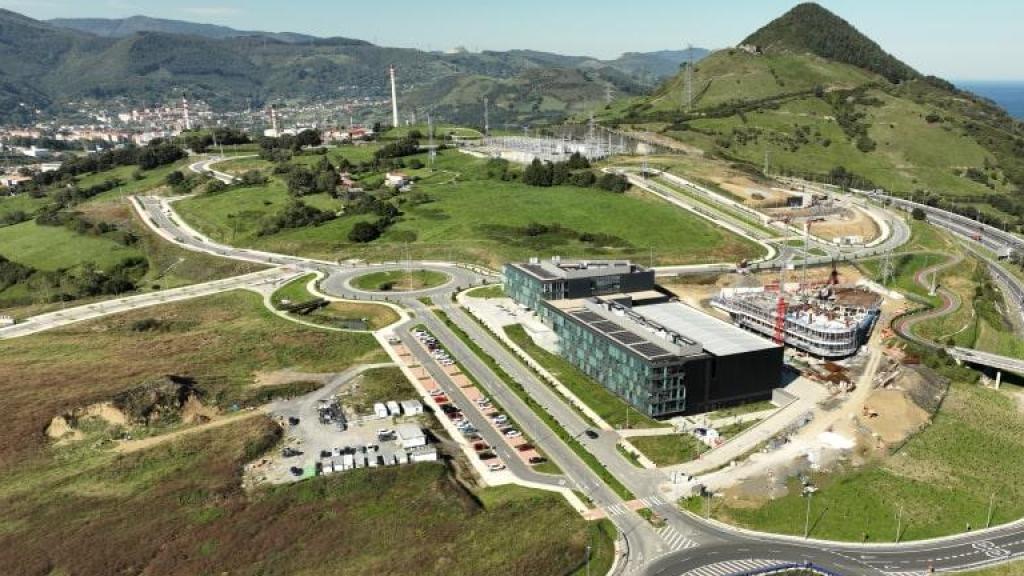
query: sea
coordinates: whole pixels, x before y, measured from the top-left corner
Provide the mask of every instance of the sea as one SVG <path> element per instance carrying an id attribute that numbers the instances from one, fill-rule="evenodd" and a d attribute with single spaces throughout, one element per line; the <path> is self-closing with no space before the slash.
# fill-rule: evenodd
<path id="1" fill-rule="evenodd" d="M 955 84 L 959 87 L 965 89 L 994 101 L 1007 110 L 1010 115 L 1024 122 L 1024 81 L 962 81 Z"/>

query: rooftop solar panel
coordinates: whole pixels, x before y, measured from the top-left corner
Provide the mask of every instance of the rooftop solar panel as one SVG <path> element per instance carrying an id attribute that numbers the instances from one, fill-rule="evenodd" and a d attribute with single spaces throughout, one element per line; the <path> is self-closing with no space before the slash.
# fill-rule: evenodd
<path id="1" fill-rule="evenodd" d="M 622 343 L 628 345 L 639 343 L 644 341 L 645 339 L 631 332 L 625 331 L 620 332 L 613 333 L 609 336 Z"/>
<path id="2" fill-rule="evenodd" d="M 588 311 L 580 311 L 574 313 L 574 316 L 583 321 L 587 323 L 591 323 L 603 321 L 603 317 L 595 313 Z"/>
<path id="3" fill-rule="evenodd" d="M 633 349 L 646 357 L 651 358 L 668 355 L 670 354 L 668 351 L 651 343 L 644 342 L 639 344 L 634 345 Z"/>
<path id="4" fill-rule="evenodd" d="M 596 322 L 590 324 L 591 328 L 605 333 L 609 333 L 621 331 L 622 329 L 620 326 L 610 321 L 603 320 Z"/>
<path id="5" fill-rule="evenodd" d="M 522 267 L 529 272 L 540 278 L 545 280 L 552 279 L 556 279 L 558 276 L 555 275 L 542 267 L 538 265 L 528 264 L 523 264 Z"/>

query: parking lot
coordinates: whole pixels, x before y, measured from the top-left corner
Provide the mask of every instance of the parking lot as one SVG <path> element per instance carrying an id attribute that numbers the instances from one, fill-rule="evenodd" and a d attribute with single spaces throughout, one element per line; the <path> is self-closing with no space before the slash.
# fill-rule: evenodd
<path id="1" fill-rule="evenodd" d="M 408 448 L 398 433 L 402 428 L 421 431 L 426 428 L 431 414 L 398 414 L 381 417 L 373 413 L 355 414 L 345 406 L 346 387 L 364 371 L 389 365 L 372 365 L 351 369 L 336 375 L 322 388 L 304 396 L 274 402 L 269 407 L 269 413 L 284 428 L 284 440 L 280 449 L 247 467 L 248 477 L 252 483 L 285 483 L 322 473 L 329 474 L 355 468 L 395 465 L 437 458 L 436 449 Z"/>
<path id="2" fill-rule="evenodd" d="M 501 413 L 461 370 L 453 358 L 441 347 L 433 336 L 421 330 L 415 330 L 411 333 L 463 396 L 462 401 L 449 397 L 432 378 L 430 384 L 425 386 L 443 413 L 472 444 L 477 455 L 491 470 L 504 469 L 510 454 L 528 466 L 533 466 L 544 462 L 544 458 L 509 420 L 507 415 Z M 488 428 L 497 433 L 501 443 L 512 450 L 495 450 L 496 444 L 493 440 L 489 442 L 482 435 L 481 428 Z M 498 452 L 504 452 L 504 460 Z"/>

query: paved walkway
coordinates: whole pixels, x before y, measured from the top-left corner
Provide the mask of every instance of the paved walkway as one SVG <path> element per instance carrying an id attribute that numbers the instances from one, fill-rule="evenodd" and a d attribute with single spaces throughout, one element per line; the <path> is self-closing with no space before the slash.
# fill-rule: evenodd
<path id="1" fill-rule="evenodd" d="M 696 475 L 722 467 L 749 452 L 759 445 L 788 427 L 808 412 L 813 412 L 816 405 L 828 396 L 827 391 L 820 385 L 804 378 L 799 378 L 786 387 L 786 391 L 797 397 L 796 401 L 777 411 L 757 425 L 752 427 L 723 444 L 705 453 L 700 459 L 665 468 L 666 472 L 680 472 L 692 475 Z"/>
<path id="2" fill-rule="evenodd" d="M 124 297 L 65 309 L 28 318 L 24 321 L 8 327 L 0 328 L 0 340 L 25 336 L 109 315 L 162 304 L 186 300 L 238 289 L 247 289 L 261 292 L 263 288 L 280 286 L 299 274 L 296 270 L 285 268 L 275 268 L 250 274 L 172 289 Z"/>

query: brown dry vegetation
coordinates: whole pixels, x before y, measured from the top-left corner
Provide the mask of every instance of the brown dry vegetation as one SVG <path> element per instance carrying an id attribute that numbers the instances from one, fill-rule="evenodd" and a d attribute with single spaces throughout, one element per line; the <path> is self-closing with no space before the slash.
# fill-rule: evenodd
<path id="1" fill-rule="evenodd" d="M 175 375 L 194 379 L 206 403 L 223 407 L 245 402 L 256 371 L 295 367 L 312 371 L 340 370 L 357 362 L 382 360 L 384 355 L 370 335 L 317 331 L 280 319 L 264 309 L 259 296 L 246 292 L 235 292 L 186 302 L 150 308 L 70 326 L 59 330 L 0 343 L 4 360 L 0 365 L 0 393 L 8 419 L 0 439 L 0 472 L 10 467 L 16 458 L 40 449 L 46 442 L 45 428 L 54 416 L 97 402 L 107 401 L 114 395 L 165 375 Z M 138 333 L 131 328 L 135 320 L 157 319 L 157 329 Z"/>
<path id="2" fill-rule="evenodd" d="M 65 573 L 86 575 L 269 574 L 325 574 L 379 575 L 420 574 L 558 574 L 567 572 L 582 558 L 587 539 L 587 525 L 554 495 L 517 489 L 484 489 L 478 499 L 455 484 L 442 464 L 430 464 L 360 471 L 247 493 L 240 488 L 240 466 L 247 458 L 276 442 L 280 429 L 266 418 L 255 418 L 149 450 L 125 455 L 85 450 L 36 460 L 0 480 L 0 505 L 5 511 L 0 528 L 0 573 L 34 575 Z"/>

